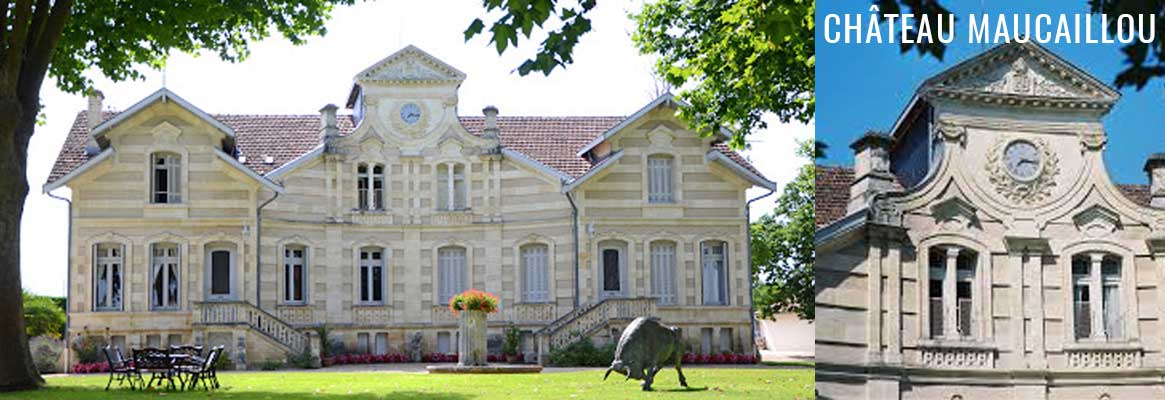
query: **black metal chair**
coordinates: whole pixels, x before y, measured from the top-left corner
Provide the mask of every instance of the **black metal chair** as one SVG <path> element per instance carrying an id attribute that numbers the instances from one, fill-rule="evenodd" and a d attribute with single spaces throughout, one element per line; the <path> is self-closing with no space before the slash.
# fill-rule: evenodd
<path id="1" fill-rule="evenodd" d="M 170 346 L 169 351 L 170 357 L 172 362 L 171 367 L 175 376 L 179 381 L 179 386 L 186 387 L 186 380 L 191 375 L 190 371 L 200 366 L 204 360 L 202 357 L 202 346 L 188 345 L 179 345 L 177 346 Z"/>
<path id="2" fill-rule="evenodd" d="M 125 360 L 119 348 L 112 348 L 108 345 L 103 347 L 103 352 L 109 366 L 110 377 L 104 390 L 108 390 L 114 380 L 118 381 L 119 385 L 123 384 L 128 381 L 131 389 L 136 389 L 135 379 L 140 379 L 140 375 L 135 367 L 134 363 Z"/>
<path id="3" fill-rule="evenodd" d="M 211 349 L 207 357 L 203 360 L 202 364 L 193 369 L 187 371 L 189 375 L 189 382 L 188 380 L 189 389 L 195 389 L 200 381 L 203 385 L 204 389 L 217 388 L 220 386 L 216 375 L 217 369 L 215 365 L 222 353 L 224 346 L 216 346 Z"/>
<path id="4" fill-rule="evenodd" d="M 151 387 L 156 380 L 158 382 L 167 381 L 171 389 L 176 388 L 173 380 L 174 372 L 172 368 L 172 362 L 168 352 L 164 350 L 156 348 L 134 349 L 133 354 L 134 363 L 139 375 L 139 382 L 142 388 Z M 147 372 L 151 377 L 148 383 L 141 381 L 140 375 Z"/>

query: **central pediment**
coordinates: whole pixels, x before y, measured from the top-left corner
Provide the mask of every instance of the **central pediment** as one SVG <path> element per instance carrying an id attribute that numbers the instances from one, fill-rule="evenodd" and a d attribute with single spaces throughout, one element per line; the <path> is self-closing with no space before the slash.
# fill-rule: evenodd
<path id="1" fill-rule="evenodd" d="M 1095 106 L 1086 108 L 1109 108 L 1119 97 L 1119 93 L 1071 64 L 1036 44 L 1009 42 L 958 64 L 923 83 L 919 90 L 920 94 L 974 101 L 1024 105 L 1051 106 L 1073 104 L 1083 104 Z"/>
<path id="2" fill-rule="evenodd" d="M 465 79 L 466 75 L 462 72 L 414 46 L 410 45 L 381 60 L 357 74 L 355 80 L 359 82 L 373 82 L 377 81 L 390 82 L 459 82 Z"/>

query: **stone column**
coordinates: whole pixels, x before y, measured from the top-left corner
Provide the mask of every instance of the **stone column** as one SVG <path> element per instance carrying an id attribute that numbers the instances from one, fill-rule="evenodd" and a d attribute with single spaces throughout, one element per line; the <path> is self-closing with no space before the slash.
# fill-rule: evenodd
<path id="1" fill-rule="evenodd" d="M 1103 258 L 1103 254 L 1099 253 L 1091 253 L 1091 265 L 1089 279 L 1089 304 L 1091 323 L 1091 339 L 1104 339 L 1104 332 L 1102 306 L 1101 269 Z"/>
<path id="2" fill-rule="evenodd" d="M 888 364 L 901 364 L 902 360 L 901 345 L 902 332 L 901 321 L 901 256 L 900 243 L 896 241 L 888 242 L 886 263 L 887 281 L 887 305 L 888 312 L 885 331 L 887 336 L 886 341 L 887 350 L 883 360 Z"/>
<path id="3" fill-rule="evenodd" d="M 881 337 L 882 288 L 881 282 L 882 250 L 885 241 L 880 238 L 870 238 L 867 256 L 867 280 L 868 286 L 867 297 L 867 363 L 874 364 L 882 362 L 881 345 L 882 341 Z"/>
<path id="4" fill-rule="evenodd" d="M 475 310 L 460 311 L 460 333 L 459 338 L 460 342 L 459 349 L 458 366 L 476 366 L 485 365 L 487 361 L 486 314 L 485 311 Z"/>
<path id="5" fill-rule="evenodd" d="M 946 267 L 943 283 L 942 293 L 944 313 L 943 316 L 943 336 L 950 339 L 957 339 L 961 335 L 958 331 L 957 294 L 956 279 L 957 259 L 961 248 L 952 246 L 947 248 L 945 253 L 946 257 L 945 262 Z"/>
<path id="6" fill-rule="evenodd" d="M 1032 333 L 1034 337 L 1033 352 L 1028 364 L 1031 368 L 1045 368 L 1047 364 L 1045 353 L 1045 316 L 1046 312 L 1044 304 L 1042 262 L 1042 253 L 1038 250 L 1029 252 L 1026 256 L 1026 264 L 1030 265 L 1029 271 L 1031 278 L 1026 282 L 1033 288 L 1032 299 Z"/>

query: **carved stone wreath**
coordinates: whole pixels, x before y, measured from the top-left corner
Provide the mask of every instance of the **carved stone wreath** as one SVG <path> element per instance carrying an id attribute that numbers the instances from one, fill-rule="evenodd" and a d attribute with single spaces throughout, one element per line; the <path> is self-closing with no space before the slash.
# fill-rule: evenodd
<path id="1" fill-rule="evenodd" d="M 997 140 L 989 150 L 985 167 L 990 181 L 1000 195 L 1015 203 L 1029 205 L 1046 199 L 1051 193 L 1051 189 L 1056 186 L 1055 177 L 1059 174 L 1058 157 L 1050 148 L 1045 140 L 1036 138 L 1030 139 L 1024 139 L 1034 144 L 1042 154 L 1043 163 L 1038 176 L 1031 180 L 1023 181 L 1014 178 L 1006 171 L 1006 167 L 1002 157 L 1005 146 L 1014 140 L 1010 138 L 1004 137 Z"/>

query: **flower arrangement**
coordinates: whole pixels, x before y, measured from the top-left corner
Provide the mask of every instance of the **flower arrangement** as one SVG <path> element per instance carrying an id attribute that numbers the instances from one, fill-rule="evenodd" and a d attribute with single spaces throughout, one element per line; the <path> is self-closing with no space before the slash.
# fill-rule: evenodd
<path id="1" fill-rule="evenodd" d="M 470 289 L 454 296 L 449 301 L 449 308 L 456 316 L 462 311 L 482 311 L 486 313 L 494 313 L 498 311 L 500 302 L 497 296 L 475 289 Z"/>

